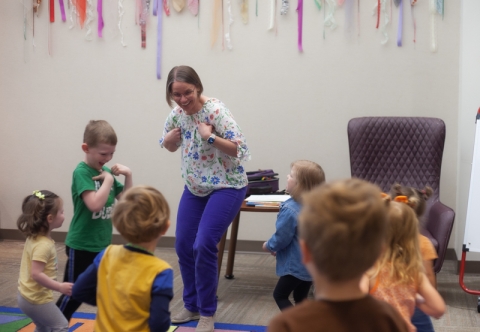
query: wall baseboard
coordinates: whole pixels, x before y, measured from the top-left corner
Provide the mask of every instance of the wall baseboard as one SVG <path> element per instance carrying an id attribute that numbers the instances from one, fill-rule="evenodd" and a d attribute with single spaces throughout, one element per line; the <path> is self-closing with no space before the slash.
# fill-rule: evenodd
<path id="1" fill-rule="evenodd" d="M 237 241 L 236 251 L 241 252 L 241 251 L 248 252 L 263 252 L 262 247 L 264 241 L 238 240 Z M 12 229 L 0 229 L 0 240 L 13 240 L 24 241 L 25 237 L 18 230 Z M 170 237 L 166 236 L 161 238 L 156 247 L 165 248 L 174 248 L 175 242 L 175 237 Z M 67 232 L 52 232 L 51 234 L 54 241 L 62 243 L 65 242 Z M 112 239 L 112 244 L 126 244 L 127 242 L 121 235 L 117 234 L 113 234 Z M 229 245 L 229 241 L 227 239 L 225 247 L 228 251 Z"/>
<path id="2" fill-rule="evenodd" d="M 264 241 L 241 240 L 237 240 L 236 252 L 263 252 L 262 247 Z M 22 241 L 26 239 L 18 230 L 10 229 L 0 229 L 0 240 L 15 240 Z M 467 259 L 465 266 L 465 274 L 480 274 L 480 261 L 468 261 Z M 157 246 L 161 248 L 169 248 L 173 249 L 175 245 L 175 237 L 168 237 L 166 236 L 161 238 Z M 456 273 L 459 274 L 460 268 L 460 260 L 457 260 L 456 250 L 452 248 L 448 248 L 446 254 L 446 260 L 456 260 L 457 264 Z M 52 238 L 57 242 L 63 243 L 66 238 L 66 232 L 52 232 Z M 113 234 L 112 239 L 112 244 L 124 244 L 128 242 L 118 234 Z M 228 251 L 229 245 L 229 240 L 227 240 L 225 247 Z"/>

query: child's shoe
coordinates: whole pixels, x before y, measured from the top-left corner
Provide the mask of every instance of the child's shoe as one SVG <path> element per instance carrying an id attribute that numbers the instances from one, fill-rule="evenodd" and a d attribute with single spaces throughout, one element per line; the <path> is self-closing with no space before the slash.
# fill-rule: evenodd
<path id="1" fill-rule="evenodd" d="M 198 312 L 192 312 L 185 308 L 182 309 L 182 310 L 175 315 L 171 317 L 171 323 L 175 323 L 176 324 L 188 322 L 193 320 L 197 320 L 201 318 Z"/>
<path id="2" fill-rule="evenodd" d="M 195 330 L 195 332 L 213 332 L 214 330 L 214 316 L 200 316 L 200 319 L 197 326 Z"/>

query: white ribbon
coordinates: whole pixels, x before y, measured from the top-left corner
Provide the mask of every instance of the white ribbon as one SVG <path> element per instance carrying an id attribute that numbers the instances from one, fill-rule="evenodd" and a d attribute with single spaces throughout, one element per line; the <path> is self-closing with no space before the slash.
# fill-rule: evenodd
<path id="1" fill-rule="evenodd" d="M 386 5 L 387 7 L 387 1 L 385 0 L 381 0 L 380 6 L 381 14 L 382 15 L 379 15 L 384 17 L 384 21 L 381 30 L 381 32 L 383 36 L 383 40 L 381 40 L 381 44 L 384 45 L 388 42 L 389 38 L 386 27 L 390 22 L 390 18 L 388 14 L 387 15 L 387 10 Z M 374 7 L 373 10 L 373 15 L 376 15 L 378 12 L 378 2 L 376 2 Z"/>
<path id="2" fill-rule="evenodd" d="M 270 21 L 269 25 L 268 30 L 272 30 L 275 26 L 275 14 L 276 0 L 270 0 Z"/>
<path id="3" fill-rule="evenodd" d="M 127 46 L 124 41 L 124 34 L 121 27 L 123 16 L 125 12 L 124 9 L 123 4 L 123 0 L 118 0 L 118 11 L 119 15 L 118 24 L 118 28 L 120 32 L 121 36 L 121 42 L 122 46 L 126 47 Z"/>
<path id="4" fill-rule="evenodd" d="M 233 47 L 230 36 L 230 27 L 234 21 L 231 9 L 231 1 L 229 0 L 227 0 L 227 11 L 229 16 L 228 23 L 226 26 L 225 39 L 226 45 L 229 50 L 232 50 L 233 48 Z"/>
<path id="5" fill-rule="evenodd" d="M 436 13 L 436 5 L 435 0 L 431 0 L 429 1 L 430 9 L 430 15 L 431 35 L 431 52 L 436 52 L 438 47 L 437 46 L 436 22 L 436 17 L 435 19 Z"/>
<path id="6" fill-rule="evenodd" d="M 93 0 L 87 0 L 86 17 L 85 25 L 86 29 L 86 33 L 85 38 L 86 40 L 91 41 L 93 40 L 93 36 L 92 29 L 90 24 L 94 21 L 94 16 L 95 18 L 94 11 Z"/>
<path id="7" fill-rule="evenodd" d="M 325 15 L 324 26 L 330 28 L 330 30 L 334 30 L 337 26 L 334 16 L 336 8 L 336 4 L 335 0 L 325 0 L 326 5 L 325 10 Z M 327 9 L 328 6 L 328 11 Z"/>

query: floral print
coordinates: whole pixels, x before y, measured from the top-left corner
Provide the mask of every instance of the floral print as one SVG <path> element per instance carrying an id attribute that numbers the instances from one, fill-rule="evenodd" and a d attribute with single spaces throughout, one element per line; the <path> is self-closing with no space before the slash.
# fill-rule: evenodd
<path id="1" fill-rule="evenodd" d="M 181 134 L 182 140 L 179 148 L 181 152 L 181 165 L 182 177 L 191 193 L 198 196 L 206 196 L 214 190 L 224 188 L 234 188 L 239 189 L 245 187 L 248 183 L 245 171 L 241 163 L 250 160 L 251 156 L 243 133 L 230 112 L 222 102 L 213 98 L 207 100 L 200 111 L 192 115 L 188 115 L 178 106 L 173 109 L 167 118 L 160 143 L 161 147 L 165 136 L 173 128 L 181 128 Z M 197 126 L 201 122 L 211 124 L 214 128 L 214 134 L 237 143 L 237 156 L 233 157 L 226 154 L 209 144 L 201 138 Z"/>

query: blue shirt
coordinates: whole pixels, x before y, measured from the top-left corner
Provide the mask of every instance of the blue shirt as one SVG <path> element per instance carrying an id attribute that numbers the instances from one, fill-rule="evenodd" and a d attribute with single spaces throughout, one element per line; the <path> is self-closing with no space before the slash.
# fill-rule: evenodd
<path id="1" fill-rule="evenodd" d="M 277 276 L 291 275 L 303 281 L 312 281 L 312 279 L 302 262 L 297 230 L 298 222 L 298 217 L 301 207 L 301 205 L 292 198 L 291 198 L 281 204 L 278 216 L 276 222 L 276 232 L 267 242 L 266 247 L 271 251 L 276 252 L 276 257 L 277 261 L 276 268 L 276 272 Z"/>

